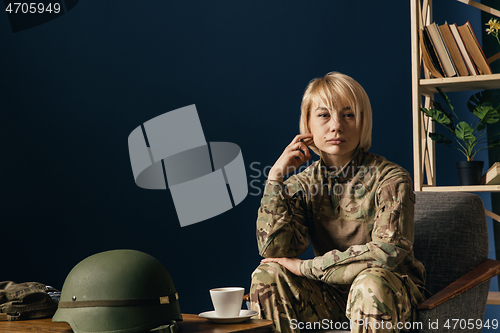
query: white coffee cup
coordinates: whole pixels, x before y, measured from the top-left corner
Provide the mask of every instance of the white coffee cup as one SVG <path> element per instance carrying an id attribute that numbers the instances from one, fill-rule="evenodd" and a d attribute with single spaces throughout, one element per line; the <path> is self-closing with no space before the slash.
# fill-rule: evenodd
<path id="1" fill-rule="evenodd" d="M 216 316 L 222 318 L 237 317 L 239 316 L 242 304 L 244 292 L 244 288 L 240 287 L 225 287 L 223 288 L 216 288 L 210 290 L 211 299 L 214 306 Z"/>

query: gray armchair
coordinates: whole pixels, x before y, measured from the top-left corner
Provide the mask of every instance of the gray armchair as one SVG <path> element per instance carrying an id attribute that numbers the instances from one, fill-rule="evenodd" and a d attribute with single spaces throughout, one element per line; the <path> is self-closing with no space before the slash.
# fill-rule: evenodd
<path id="1" fill-rule="evenodd" d="M 483 321 L 489 289 L 490 279 L 500 273 L 500 261 L 488 259 L 488 233 L 485 213 L 481 198 L 477 195 L 465 192 L 416 192 L 414 255 L 425 265 L 427 276 L 426 287 L 433 295 L 418 306 L 418 318 L 413 332 L 431 333 L 440 332 L 482 332 L 477 320 Z M 342 332 L 346 331 L 307 331 L 311 332 Z M 473 323 L 474 328 L 468 328 Z M 245 299 L 249 300 L 248 294 Z"/>
<path id="2" fill-rule="evenodd" d="M 415 255 L 426 267 L 427 275 L 426 288 L 434 295 L 418 306 L 418 321 L 424 326 L 417 332 L 436 332 L 437 327 L 439 331 L 482 332 L 475 324 L 483 320 L 489 288 L 490 279 L 500 273 L 499 261 L 487 259 L 488 255 L 488 233 L 484 208 L 482 201 L 477 195 L 463 192 L 418 192 L 415 210 L 415 232 L 414 251 Z M 448 323 L 449 327 L 444 327 Z"/>

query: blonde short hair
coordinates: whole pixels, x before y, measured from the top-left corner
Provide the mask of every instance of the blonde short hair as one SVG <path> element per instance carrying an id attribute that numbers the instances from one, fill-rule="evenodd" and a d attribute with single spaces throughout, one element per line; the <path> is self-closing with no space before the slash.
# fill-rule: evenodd
<path id="1" fill-rule="evenodd" d="M 300 133 L 311 133 L 309 124 L 311 109 L 315 102 L 323 104 L 331 110 L 335 109 L 339 105 L 349 105 L 355 113 L 356 125 L 360 132 L 360 140 L 359 147 L 366 151 L 370 148 L 371 144 L 372 124 L 372 114 L 370 102 L 367 94 L 360 84 L 350 77 L 346 75 L 336 72 L 330 72 L 324 77 L 315 79 L 310 82 L 307 87 L 304 94 L 301 106 Z M 320 155 L 319 150 L 313 143 L 309 146 L 316 154 Z"/>

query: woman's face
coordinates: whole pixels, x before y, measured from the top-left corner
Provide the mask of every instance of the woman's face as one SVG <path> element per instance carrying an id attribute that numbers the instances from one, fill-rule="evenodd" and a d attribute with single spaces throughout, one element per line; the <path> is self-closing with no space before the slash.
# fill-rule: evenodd
<path id="1" fill-rule="evenodd" d="M 321 102 L 314 102 L 311 108 L 309 121 L 309 125 L 316 147 L 322 152 L 322 156 L 327 164 L 331 166 L 341 166 L 348 162 L 351 158 L 360 141 L 360 131 L 356 126 L 356 118 L 355 113 L 351 106 L 339 103 L 338 108 L 331 110 Z"/>

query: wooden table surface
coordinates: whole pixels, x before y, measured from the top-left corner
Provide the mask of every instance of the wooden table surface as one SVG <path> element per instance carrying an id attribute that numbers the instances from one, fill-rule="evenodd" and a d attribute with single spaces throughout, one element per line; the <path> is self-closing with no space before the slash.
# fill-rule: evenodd
<path id="1" fill-rule="evenodd" d="M 178 323 L 180 333 L 226 333 L 237 332 L 262 333 L 273 332 L 273 325 L 271 320 L 251 319 L 243 323 L 231 324 L 216 324 L 208 321 L 207 319 L 201 318 L 197 315 L 189 314 L 182 314 L 184 320 Z M 65 322 L 52 322 L 51 318 L 46 319 L 42 319 L 19 321 L 0 321 L 0 333 L 71 333 L 73 332 L 69 324 Z"/>

